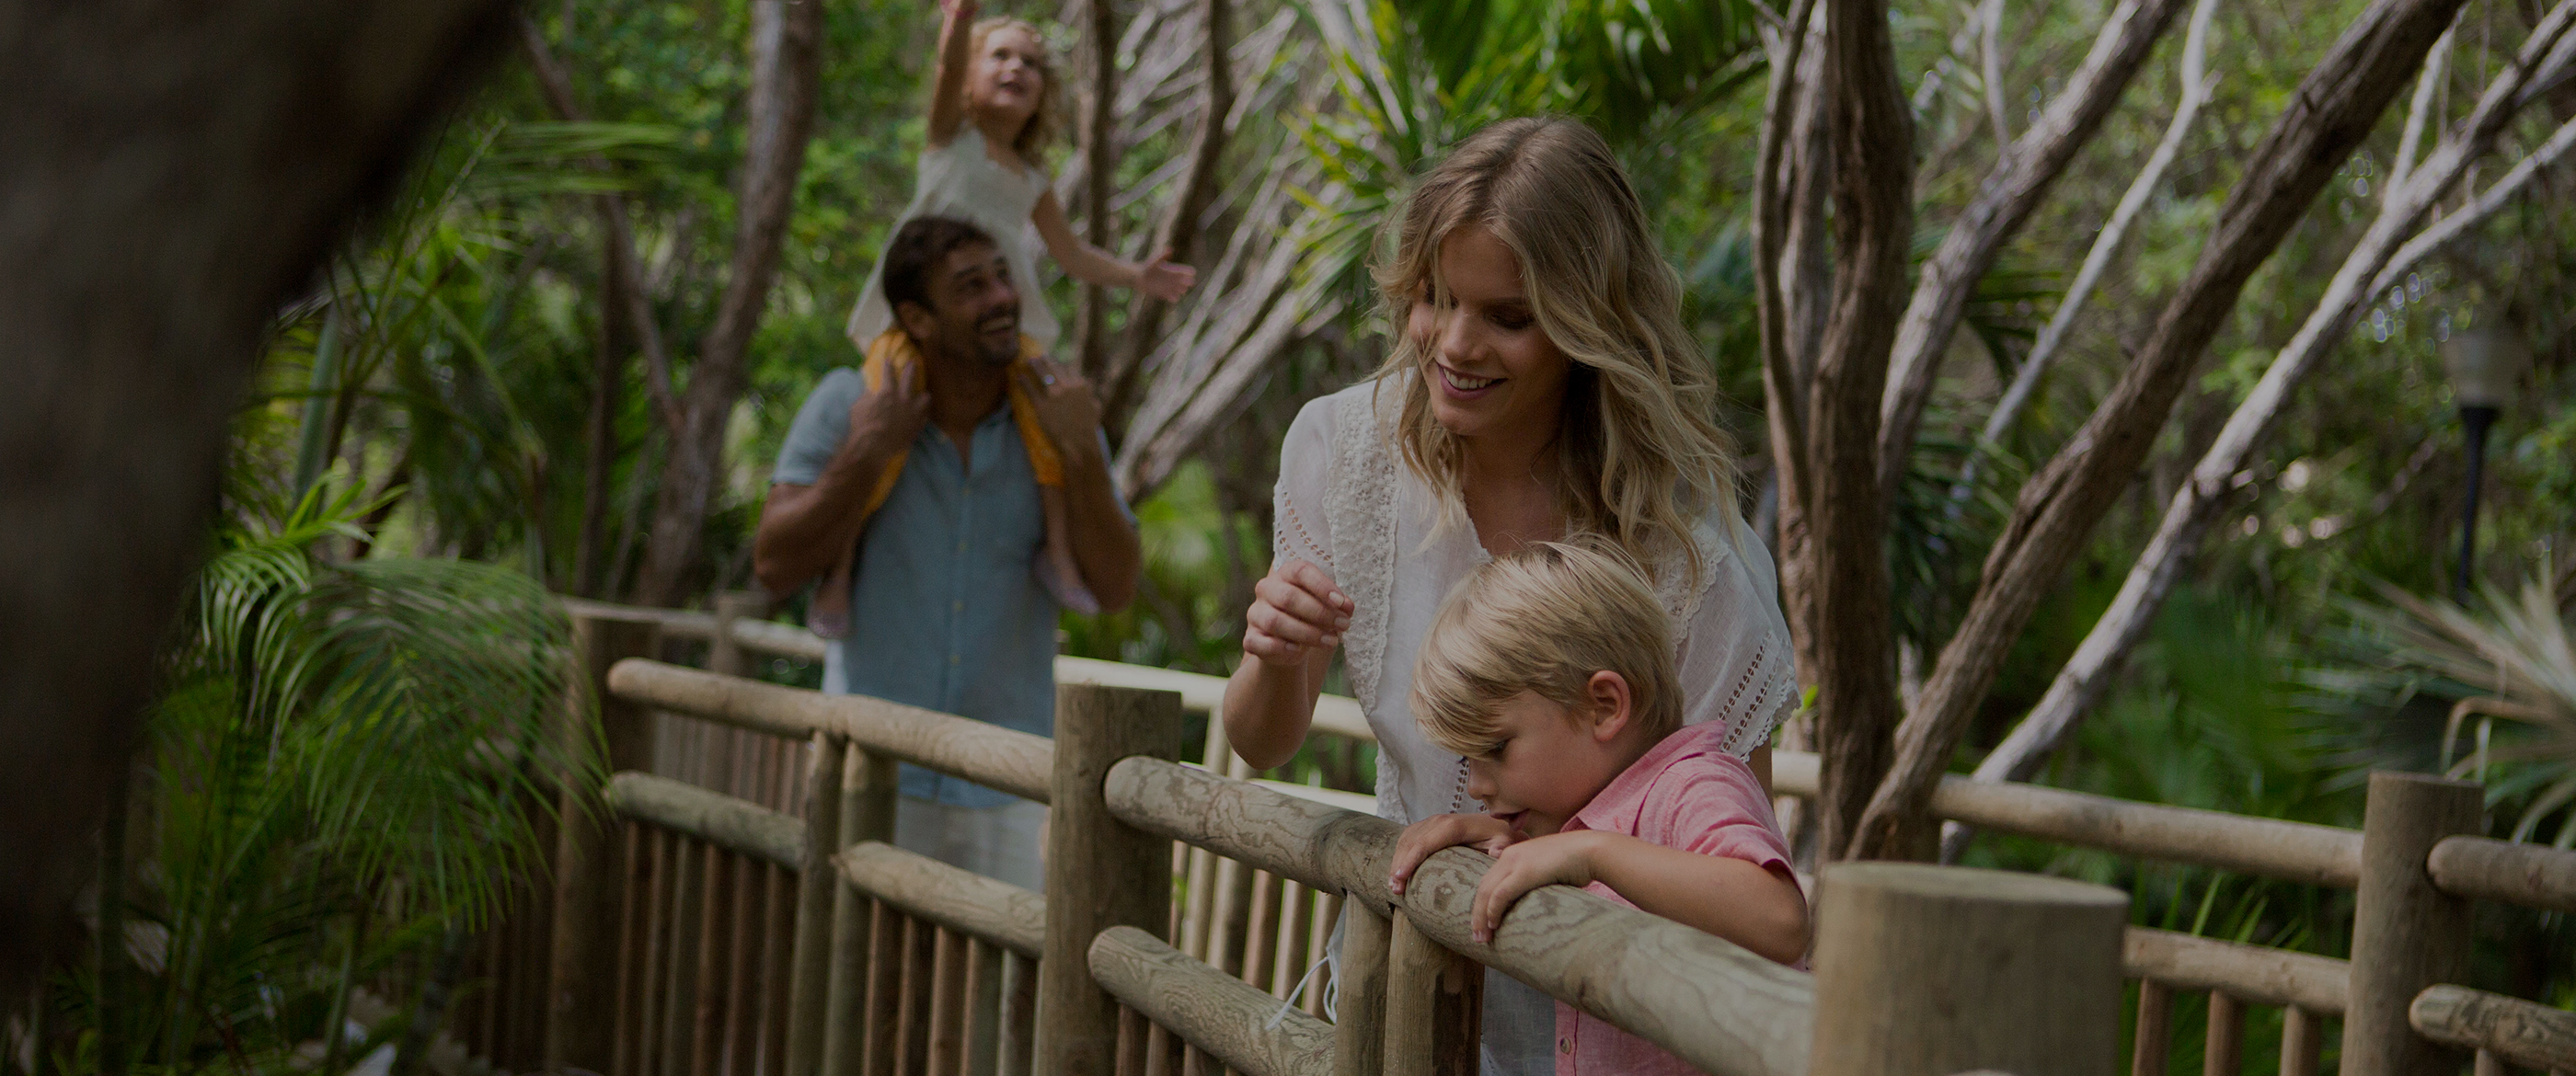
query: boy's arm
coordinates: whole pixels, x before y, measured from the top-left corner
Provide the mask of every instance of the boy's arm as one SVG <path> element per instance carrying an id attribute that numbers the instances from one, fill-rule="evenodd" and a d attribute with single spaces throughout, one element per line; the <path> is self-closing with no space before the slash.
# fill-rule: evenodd
<path id="1" fill-rule="evenodd" d="M 1489 941 L 1509 906 L 1531 890 L 1547 884 L 1583 885 L 1600 881 L 1643 910 L 1697 928 L 1780 963 L 1793 963 L 1807 951 L 1809 927 L 1806 901 L 1792 879 L 1750 861 L 1665 847 L 1626 835 L 1582 829 L 1529 840 L 1506 849 L 1478 887 L 1470 931 L 1478 941 Z"/>

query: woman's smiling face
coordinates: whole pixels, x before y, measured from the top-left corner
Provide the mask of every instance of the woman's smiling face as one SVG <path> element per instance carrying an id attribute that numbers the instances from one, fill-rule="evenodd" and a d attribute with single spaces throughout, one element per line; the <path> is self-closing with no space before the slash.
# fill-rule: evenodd
<path id="1" fill-rule="evenodd" d="M 1453 436 L 1527 438 L 1543 444 L 1556 434 L 1571 363 L 1539 326 L 1524 289 L 1519 263 L 1509 248 L 1485 226 L 1467 224 L 1451 232 L 1440 244 L 1436 269 L 1446 289 L 1445 301 L 1435 300 L 1427 288 L 1415 301 L 1407 318 L 1407 331 L 1419 342 L 1434 419 Z"/>

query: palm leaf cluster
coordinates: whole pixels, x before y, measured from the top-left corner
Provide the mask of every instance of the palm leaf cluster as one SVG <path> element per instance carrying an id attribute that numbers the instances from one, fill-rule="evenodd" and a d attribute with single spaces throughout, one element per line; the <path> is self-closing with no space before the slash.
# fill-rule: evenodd
<path id="1" fill-rule="evenodd" d="M 2513 595 L 2489 587 L 2475 608 L 2383 587 L 2386 606 L 2356 604 L 2353 613 L 2380 656 L 2369 670 L 2383 686 L 2376 696 L 2402 701 L 2415 694 L 2450 702 L 2439 756 L 2453 776 L 2474 779 L 2486 786 L 2488 804 L 2513 815 L 2510 840 L 2545 839 L 2559 848 L 2576 847 L 2576 744 L 2576 646 L 2544 572 Z"/>
<path id="2" fill-rule="evenodd" d="M 354 981 L 408 989 L 393 972 L 435 940 L 488 922 L 539 862 L 555 780 L 591 766 L 587 744 L 567 752 L 549 739 L 568 687 L 569 647 L 559 608 L 537 583 L 510 569 L 468 562 L 375 558 L 330 564 L 316 550 L 361 534 L 355 522 L 375 504 L 323 486 L 276 512 L 276 522 L 229 522 L 193 586 L 163 673 L 167 687 L 149 716 L 149 742 L 137 780 L 125 905 L 101 909 L 101 929 L 123 933 L 130 965 L 85 970 L 64 994 L 81 1033 L 61 1063 L 81 1072 L 105 1049 L 145 1072 L 274 1070 L 334 1022 Z M 104 984 L 111 1008 L 92 1005 Z"/>

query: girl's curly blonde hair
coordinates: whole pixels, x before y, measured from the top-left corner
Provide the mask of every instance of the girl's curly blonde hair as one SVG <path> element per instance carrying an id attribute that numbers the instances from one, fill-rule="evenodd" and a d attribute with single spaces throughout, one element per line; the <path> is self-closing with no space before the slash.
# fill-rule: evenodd
<path id="1" fill-rule="evenodd" d="M 1379 376 L 1405 393 L 1393 437 L 1408 464 L 1441 498 L 1439 529 L 1465 524 L 1460 445 L 1433 417 L 1426 371 L 1433 358 L 1429 344 L 1405 331 L 1412 303 L 1442 293 L 1436 266 L 1442 241 L 1459 227 L 1484 226 L 1515 255 L 1537 324 L 1571 363 L 1558 438 L 1568 534 L 1604 534 L 1642 565 L 1654 565 L 1678 542 L 1695 581 L 1701 568 L 1691 526 L 1711 508 L 1735 519 L 1736 464 L 1726 436 L 1713 421 L 1719 396 L 1712 373 L 1682 319 L 1680 279 L 1656 249 L 1639 199 L 1605 140 L 1581 122 L 1562 118 L 1518 118 L 1487 126 L 1465 140 L 1425 176 L 1407 201 L 1396 249 L 1374 272 L 1397 341 Z"/>
<path id="2" fill-rule="evenodd" d="M 1036 25 L 1015 17 L 998 16 L 980 19 L 973 25 L 970 38 L 970 63 L 981 58 L 989 35 L 1002 29 L 1018 29 L 1028 37 L 1032 45 L 1032 62 L 1042 79 L 1035 110 L 1012 142 L 1012 150 L 1031 165 L 1037 164 L 1037 156 L 1057 136 L 1059 91 L 1057 75 L 1048 41 Z"/>

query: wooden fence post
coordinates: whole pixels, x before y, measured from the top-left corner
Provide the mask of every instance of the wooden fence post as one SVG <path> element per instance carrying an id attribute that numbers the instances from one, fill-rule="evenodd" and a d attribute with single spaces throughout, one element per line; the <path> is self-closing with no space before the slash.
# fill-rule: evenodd
<path id="1" fill-rule="evenodd" d="M 1059 684 L 1046 865 L 1047 948 L 1039 968 L 1037 1057 L 1040 1070 L 1053 1076 L 1111 1076 L 1117 1058 L 1118 1020 L 1116 1001 L 1091 979 L 1087 955 L 1094 937 L 1111 926 L 1129 926 L 1159 936 L 1168 926 L 1171 889 L 1169 840 L 1130 827 L 1110 816 L 1102 790 L 1108 769 L 1122 758 L 1141 755 L 1176 761 L 1183 734 L 1183 713 L 1178 693 Z"/>
<path id="2" fill-rule="evenodd" d="M 785 1066 L 786 1076 L 818 1076 L 827 1030 L 827 1004 L 831 973 L 831 946 L 836 892 L 843 886 L 830 858 L 841 848 L 837 832 L 841 814 L 842 773 L 848 746 L 843 738 L 826 733 L 814 734 L 806 774 L 806 847 L 800 867 L 792 957 L 794 965 Z"/>
<path id="3" fill-rule="evenodd" d="M 560 791 L 558 846 L 554 867 L 556 887 L 542 1056 L 546 1069 L 608 1071 L 615 1049 L 618 952 L 620 947 L 622 826 L 599 810 L 599 787 L 588 783 L 588 777 L 651 767 L 654 721 L 649 713 L 615 699 L 606 688 L 607 670 L 621 659 L 655 654 L 659 643 L 659 625 L 650 619 L 586 614 L 572 617 L 573 639 L 582 670 L 560 719 L 559 740 L 571 758 L 587 758 L 594 727 L 586 720 L 595 701 L 605 774 L 569 774 Z"/>
<path id="4" fill-rule="evenodd" d="M 1384 1071 L 1392 1076 L 1475 1076 L 1479 1069 L 1483 967 L 1474 961 L 1449 951 L 1414 927 L 1401 909 L 1392 918 L 1385 980 Z"/>
<path id="5" fill-rule="evenodd" d="M 1824 868 L 1817 920 L 1815 1019 L 1810 1076 L 1942 1076 L 1990 1068 L 2023 1076 L 2111 1076 L 2117 1063 L 2123 986 L 2121 957 L 2128 898 L 2116 889 L 2058 878 L 1907 863 L 1846 863 Z"/>
<path id="6" fill-rule="evenodd" d="M 2373 772 L 2369 779 L 2352 951 L 2349 999 L 2343 1025 L 2341 1072 L 2348 1076 L 2405 1076 L 2453 1066 L 2452 1052 L 2415 1034 L 2408 1020 L 2408 1008 L 2425 986 L 2460 981 L 2467 968 L 2471 928 L 2469 900 L 2442 893 L 2432 882 L 2426 863 L 2432 847 L 2446 837 L 2479 832 L 2483 792 L 2478 784 L 2421 774 Z"/>
<path id="7" fill-rule="evenodd" d="M 837 868 L 828 868 L 835 879 L 829 947 L 830 964 L 826 994 L 826 1028 L 821 1058 L 822 1072 L 829 1076 L 860 1076 L 868 1027 L 867 998 L 874 902 L 840 878 Z M 848 746 L 839 776 L 838 817 L 834 853 L 862 841 L 892 842 L 897 776 L 894 759 Z"/>
<path id="8" fill-rule="evenodd" d="M 1339 982 L 1335 988 L 1334 1023 L 1334 1076 L 1378 1076 L 1383 1067 L 1385 1007 L 1391 926 L 1389 920 L 1361 900 L 1347 899 L 1341 903 L 1345 914 L 1342 946 L 1335 972 Z"/>
<path id="9" fill-rule="evenodd" d="M 713 608 L 715 629 L 711 639 L 707 667 L 709 671 L 736 676 L 751 676 L 757 659 L 734 639 L 732 629 L 735 620 L 757 620 L 768 607 L 768 599 L 764 594 L 752 591 L 727 591 L 716 596 Z"/>

